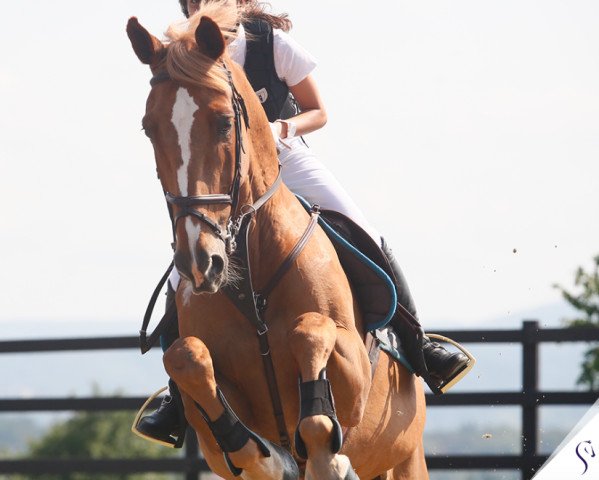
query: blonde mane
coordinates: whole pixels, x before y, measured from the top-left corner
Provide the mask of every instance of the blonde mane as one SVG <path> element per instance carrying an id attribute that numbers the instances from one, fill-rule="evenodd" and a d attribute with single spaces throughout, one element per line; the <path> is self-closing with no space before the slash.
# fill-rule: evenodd
<path id="1" fill-rule="evenodd" d="M 218 25 L 227 43 L 235 37 L 235 31 L 240 18 L 240 13 L 237 7 L 236 0 L 214 0 L 203 4 L 201 10 L 188 19 L 171 24 L 165 34 L 167 38 L 168 46 L 166 60 L 166 67 L 171 78 L 176 81 L 225 92 L 230 91 L 227 75 L 221 64 L 217 63 L 212 59 L 202 54 L 196 46 L 195 33 L 202 17 L 209 17 Z M 222 58 L 226 63 L 229 59 L 226 49 Z"/>

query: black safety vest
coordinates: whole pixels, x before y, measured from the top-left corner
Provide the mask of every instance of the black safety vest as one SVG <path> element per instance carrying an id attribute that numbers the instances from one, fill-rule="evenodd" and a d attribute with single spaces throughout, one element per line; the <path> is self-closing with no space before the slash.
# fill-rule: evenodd
<path id="1" fill-rule="evenodd" d="M 246 56 L 244 68 L 247 77 L 261 102 L 269 121 L 273 122 L 278 119 L 285 119 L 295 116 L 298 112 L 295 102 L 285 82 L 278 78 L 274 62 L 274 52 L 273 29 L 269 23 L 260 19 L 253 19 L 243 24 L 245 30 L 249 33 L 251 38 L 247 38 Z"/>

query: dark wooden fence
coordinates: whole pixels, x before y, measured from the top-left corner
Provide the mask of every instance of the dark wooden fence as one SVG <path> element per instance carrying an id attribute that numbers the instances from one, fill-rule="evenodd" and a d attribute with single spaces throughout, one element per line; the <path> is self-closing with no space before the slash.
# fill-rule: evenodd
<path id="1" fill-rule="evenodd" d="M 519 470 L 523 480 L 529 480 L 548 457 L 538 454 L 538 407 L 548 405 L 592 405 L 597 399 L 597 392 L 539 391 L 539 344 L 546 342 L 582 342 L 599 341 L 599 329 L 593 328 L 559 329 L 540 329 L 537 321 L 524 321 L 521 330 L 457 330 L 438 332 L 465 344 L 517 343 L 522 346 L 522 392 L 510 392 L 449 393 L 440 397 L 427 395 L 427 405 L 432 406 L 521 406 L 521 455 L 447 455 L 426 457 L 429 469 L 452 470 Z M 111 460 L 54 459 L 42 460 L 0 460 L 0 474 L 19 474 L 33 475 L 43 473 L 63 474 L 73 472 L 119 473 L 166 472 L 184 473 L 186 480 L 197 480 L 199 473 L 207 471 L 207 466 L 200 456 L 194 435 L 188 435 L 185 447 L 185 455 L 180 458 L 155 460 L 145 459 Z M 99 411 L 137 410 L 146 398 L 72 398 L 0 399 L 0 412 Z M 101 338 L 50 340 L 0 341 L 0 354 L 20 353 L 130 349 L 139 347 L 137 337 Z"/>

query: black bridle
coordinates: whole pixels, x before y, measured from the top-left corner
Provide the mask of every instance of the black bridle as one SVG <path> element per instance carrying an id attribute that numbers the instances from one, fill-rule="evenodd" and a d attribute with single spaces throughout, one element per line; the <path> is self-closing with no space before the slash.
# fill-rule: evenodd
<path id="1" fill-rule="evenodd" d="M 239 209 L 239 203 L 241 184 L 242 152 L 245 153 L 242 135 L 242 118 L 246 129 L 250 128 L 248 112 L 244 101 L 233 83 L 231 72 L 223 61 L 222 67 L 225 71 L 232 94 L 232 105 L 234 113 L 235 133 L 235 170 L 232 184 L 228 194 L 211 194 L 192 196 L 177 196 L 165 191 L 165 197 L 169 207 L 173 232 L 173 242 L 176 242 L 176 230 L 177 222 L 182 218 L 189 216 L 195 217 L 210 227 L 214 234 L 225 243 L 227 255 L 231 255 L 235 251 L 240 226 L 245 215 L 254 215 L 259 208 L 271 198 L 281 183 L 281 172 L 279 166 L 279 172 L 275 181 L 263 196 L 258 199 L 254 204 L 245 206 Z M 198 211 L 195 207 L 199 206 L 218 205 L 231 205 L 231 212 L 227 223 L 224 228 L 205 214 Z M 171 79 L 167 72 L 162 71 L 153 76 L 150 82 L 152 86 Z"/>

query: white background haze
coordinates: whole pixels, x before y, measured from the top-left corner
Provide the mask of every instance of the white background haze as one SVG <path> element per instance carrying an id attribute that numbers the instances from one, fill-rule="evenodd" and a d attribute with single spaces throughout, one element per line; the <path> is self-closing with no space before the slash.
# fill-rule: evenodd
<path id="1" fill-rule="evenodd" d="M 489 318 L 506 319 L 518 312 L 561 301 L 553 282 L 571 287 L 575 268 L 599 253 L 599 27 L 599 3 L 595 0 L 517 0 L 393 1 L 363 2 L 273 0 L 274 11 L 287 11 L 295 23 L 293 34 L 320 62 L 315 74 L 330 115 L 327 127 L 307 139 L 393 247 L 404 269 L 424 323 L 435 327 L 470 326 Z M 134 56 L 125 33 L 126 20 L 133 14 L 158 37 L 180 14 L 177 1 L 136 0 L 98 1 L 4 2 L 0 37 L 4 55 L 0 68 L 0 223 L 0 320 L 139 320 L 152 289 L 170 260 L 170 225 L 154 165 L 152 147 L 140 129 L 151 74 Z"/>

